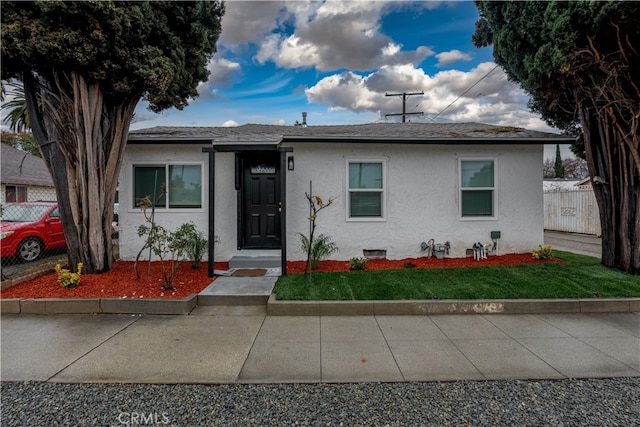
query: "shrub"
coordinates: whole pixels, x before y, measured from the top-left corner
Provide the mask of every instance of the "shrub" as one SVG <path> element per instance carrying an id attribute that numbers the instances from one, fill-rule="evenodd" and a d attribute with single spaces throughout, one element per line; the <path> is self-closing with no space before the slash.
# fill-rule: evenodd
<path id="1" fill-rule="evenodd" d="M 193 244 L 193 239 L 198 233 L 193 223 L 187 223 L 183 224 L 176 230 L 172 232 L 166 231 L 168 230 L 152 221 L 151 225 L 140 225 L 138 229 L 138 236 L 146 235 L 145 244 L 138 254 L 134 266 L 136 273 L 136 277 L 139 277 L 137 263 L 144 249 L 150 249 L 150 255 L 155 255 L 160 260 L 162 272 L 162 283 L 163 289 L 167 290 L 174 289 L 173 285 L 173 281 L 178 270 L 182 262 L 188 259 L 187 254 L 189 246 Z M 151 257 L 149 257 L 149 262 L 151 262 Z"/>
<path id="2" fill-rule="evenodd" d="M 545 246 L 539 245 L 539 248 L 536 250 L 534 250 L 532 255 L 534 259 L 541 260 L 551 259 L 553 256 L 552 248 L 550 244 Z"/>
<path id="3" fill-rule="evenodd" d="M 58 275 L 58 281 L 63 287 L 68 288 L 72 288 L 78 285 L 80 278 L 83 265 L 82 263 L 78 263 L 77 268 L 77 273 L 74 273 L 67 269 L 62 269 L 59 263 L 53 267 Z"/>
<path id="4" fill-rule="evenodd" d="M 190 260 L 192 269 L 199 269 L 202 259 L 207 248 L 208 241 L 192 222 L 189 223 L 184 224 L 181 229 L 186 242 L 185 247 L 185 252 L 186 258 Z"/>
<path id="5" fill-rule="evenodd" d="M 309 246 L 309 241 L 308 237 L 299 232 L 301 243 L 301 249 L 306 253 L 310 254 L 310 264 L 312 270 L 317 269 L 320 260 L 329 256 L 337 251 L 338 247 L 336 243 L 332 241 L 331 237 L 323 234 L 321 234 L 315 238 L 310 249 Z"/>
<path id="6" fill-rule="evenodd" d="M 353 257 L 349 262 L 349 269 L 352 270 L 365 270 L 366 268 L 367 263 L 367 259 L 363 257 L 359 258 L 357 257 Z"/>

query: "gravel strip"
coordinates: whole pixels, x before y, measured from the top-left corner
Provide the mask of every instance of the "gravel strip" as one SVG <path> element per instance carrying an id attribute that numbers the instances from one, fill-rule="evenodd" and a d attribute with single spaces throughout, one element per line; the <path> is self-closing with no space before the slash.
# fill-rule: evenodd
<path id="1" fill-rule="evenodd" d="M 0 384 L 2 426 L 261 426 L 293 425 L 310 426 L 328 425 L 333 426 L 494 426 L 498 425 L 537 426 L 640 426 L 640 378 L 615 378 L 545 381 L 481 381 L 406 383 L 311 384 L 150 385 L 136 384 L 71 384 L 28 382 L 4 382 Z"/>

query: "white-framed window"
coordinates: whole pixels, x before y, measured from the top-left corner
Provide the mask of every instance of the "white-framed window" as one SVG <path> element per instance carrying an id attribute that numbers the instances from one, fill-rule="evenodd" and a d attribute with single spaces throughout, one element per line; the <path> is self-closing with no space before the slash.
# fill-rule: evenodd
<path id="1" fill-rule="evenodd" d="M 481 218 L 490 219 L 496 217 L 496 180 L 497 160 L 494 158 L 459 159 L 460 181 L 460 212 L 461 218 Z"/>
<path id="2" fill-rule="evenodd" d="M 352 221 L 357 220 L 384 220 L 385 216 L 386 190 L 386 159 L 347 159 L 347 175 L 346 179 L 347 187 L 347 219 Z"/>
<path id="3" fill-rule="evenodd" d="M 155 207 L 170 209 L 202 209 L 203 191 L 202 181 L 203 173 L 203 164 L 175 163 L 170 164 L 139 164 L 133 166 L 133 207 L 138 206 L 143 198 L 147 197 L 153 202 L 155 196 Z"/>

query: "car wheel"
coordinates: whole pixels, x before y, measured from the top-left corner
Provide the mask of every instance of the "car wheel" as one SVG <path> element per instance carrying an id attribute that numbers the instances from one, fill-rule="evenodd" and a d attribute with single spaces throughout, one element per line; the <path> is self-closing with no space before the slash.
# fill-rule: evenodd
<path id="1" fill-rule="evenodd" d="M 17 255 L 19 259 L 23 262 L 29 262 L 37 260 L 43 253 L 43 245 L 40 240 L 34 237 L 30 237 L 23 240 L 20 244 L 18 248 Z"/>

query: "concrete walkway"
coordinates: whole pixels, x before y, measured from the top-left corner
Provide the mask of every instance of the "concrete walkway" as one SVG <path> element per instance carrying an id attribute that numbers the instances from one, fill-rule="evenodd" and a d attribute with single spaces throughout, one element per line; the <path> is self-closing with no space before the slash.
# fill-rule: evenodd
<path id="1" fill-rule="evenodd" d="M 514 379 L 587 378 L 597 377 L 640 376 L 640 313 L 489 315 L 374 316 L 266 316 L 264 307 L 256 306 L 197 307 L 189 316 L 135 315 L 3 315 L 1 326 L 1 380 L 6 381 L 177 383 L 343 382 Z"/>
<path id="2" fill-rule="evenodd" d="M 602 243 L 601 238 L 590 235 L 545 230 L 544 235 L 544 243 L 552 246 L 553 249 L 572 252 L 580 254 L 592 256 L 600 258 L 602 254 Z"/>

